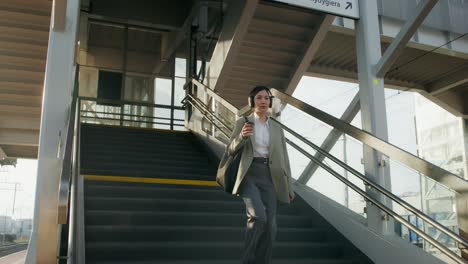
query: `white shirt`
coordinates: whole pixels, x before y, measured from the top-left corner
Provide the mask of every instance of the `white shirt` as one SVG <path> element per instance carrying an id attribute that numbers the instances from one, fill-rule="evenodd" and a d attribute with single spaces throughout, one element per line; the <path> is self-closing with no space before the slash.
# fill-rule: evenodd
<path id="1" fill-rule="evenodd" d="M 270 141 L 269 124 L 269 119 L 267 118 L 266 122 L 262 123 L 259 118 L 259 117 L 255 112 L 254 114 L 254 132 L 255 140 L 254 153 L 254 157 L 262 157 L 267 158 L 269 155 L 269 145 Z"/>

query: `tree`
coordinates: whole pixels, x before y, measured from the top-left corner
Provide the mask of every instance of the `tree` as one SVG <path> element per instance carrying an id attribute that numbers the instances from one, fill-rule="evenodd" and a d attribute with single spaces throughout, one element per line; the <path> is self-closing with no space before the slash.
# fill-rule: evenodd
<path id="1" fill-rule="evenodd" d="M 4 159 L 0 159 L 0 167 L 7 166 L 9 165 L 12 166 L 16 167 L 17 163 L 17 159 L 15 158 L 16 159 L 10 158 L 6 158 Z"/>

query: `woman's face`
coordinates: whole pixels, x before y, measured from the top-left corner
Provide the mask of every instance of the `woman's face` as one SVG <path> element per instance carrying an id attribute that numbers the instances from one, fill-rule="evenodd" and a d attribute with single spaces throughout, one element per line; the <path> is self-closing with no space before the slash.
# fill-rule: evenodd
<path id="1" fill-rule="evenodd" d="M 258 114 L 264 114 L 268 112 L 270 101 L 270 96 L 266 90 L 263 90 L 259 92 L 254 96 L 254 100 L 255 106 L 254 111 Z"/>

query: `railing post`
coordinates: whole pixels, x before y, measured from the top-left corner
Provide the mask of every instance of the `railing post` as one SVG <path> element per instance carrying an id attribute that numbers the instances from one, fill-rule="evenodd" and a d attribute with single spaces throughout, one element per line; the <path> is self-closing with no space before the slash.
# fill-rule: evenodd
<path id="1" fill-rule="evenodd" d="M 459 235 L 464 238 L 468 240 L 468 192 L 465 192 L 461 193 L 457 193 L 456 196 L 456 206 L 457 216 L 459 231 Z M 468 249 L 463 247 L 459 247 L 461 251 L 461 255 L 464 259 L 468 259 Z"/>
<path id="2" fill-rule="evenodd" d="M 206 95 L 208 98 L 209 96 L 208 104 L 209 102 L 209 109 L 213 112 L 217 119 L 218 117 L 219 119 L 219 112 L 216 106 L 216 102 L 213 97 L 212 97 L 207 94 Z M 216 127 L 214 126 L 212 126 L 212 130 L 211 130 L 213 138 L 214 137 L 216 137 Z M 217 124 L 218 126 L 218 122 L 216 118 L 215 121 Z"/>
<path id="3" fill-rule="evenodd" d="M 468 239 L 468 191 L 467 191 L 456 194 L 457 214 L 459 229 L 459 233 L 463 238 Z M 464 166 L 465 176 L 465 180 L 468 179 L 468 120 L 460 120 L 463 132 L 464 138 L 463 142 L 465 143 L 463 147 L 464 151 L 465 168 Z M 463 259 L 468 259 L 468 249 L 461 249 Z"/>
<path id="4" fill-rule="evenodd" d="M 125 105 L 123 104 L 121 104 L 120 109 L 120 126 L 123 126 L 124 119 L 124 115 Z"/>
<path id="5" fill-rule="evenodd" d="M 188 108 L 188 117 L 187 122 L 189 122 L 192 115 L 193 110 L 193 106 L 191 105 L 189 105 Z M 193 93 L 192 93 L 194 85 L 195 84 L 191 83 L 190 84 L 187 88 L 187 94 L 193 96 Z"/>

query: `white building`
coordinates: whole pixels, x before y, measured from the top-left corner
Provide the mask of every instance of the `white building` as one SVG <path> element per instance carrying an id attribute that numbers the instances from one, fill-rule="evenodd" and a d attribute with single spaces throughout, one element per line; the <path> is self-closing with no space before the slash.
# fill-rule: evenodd
<path id="1" fill-rule="evenodd" d="M 455 116 L 421 96 L 416 96 L 416 122 L 419 152 L 420 157 L 461 177 L 467 179 L 468 164 L 467 157 L 467 136 L 464 121 L 462 118 Z"/>
<path id="2" fill-rule="evenodd" d="M 18 239 L 29 239 L 32 229 L 32 219 L 19 219 L 15 221 L 14 228 L 13 232 L 15 233 Z"/>
<path id="3" fill-rule="evenodd" d="M 14 222 L 11 217 L 12 216 L 8 216 L 0 215 L 0 233 L 8 233 L 6 234 L 12 233 L 13 225 L 14 227 Z"/>

